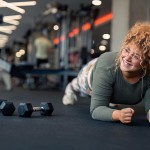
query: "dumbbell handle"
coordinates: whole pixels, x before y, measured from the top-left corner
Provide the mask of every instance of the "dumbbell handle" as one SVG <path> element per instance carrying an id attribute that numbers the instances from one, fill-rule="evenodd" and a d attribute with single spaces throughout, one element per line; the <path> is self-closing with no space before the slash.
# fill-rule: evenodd
<path id="1" fill-rule="evenodd" d="M 33 107 L 33 111 L 43 111 L 45 109 L 42 107 Z"/>

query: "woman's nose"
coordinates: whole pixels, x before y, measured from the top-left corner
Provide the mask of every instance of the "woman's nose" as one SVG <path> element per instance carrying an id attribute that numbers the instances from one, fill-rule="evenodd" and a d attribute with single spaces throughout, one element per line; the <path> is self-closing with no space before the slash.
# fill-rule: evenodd
<path id="1" fill-rule="evenodd" d="M 129 53 L 125 58 L 126 60 L 131 61 L 133 56 L 133 55 Z"/>

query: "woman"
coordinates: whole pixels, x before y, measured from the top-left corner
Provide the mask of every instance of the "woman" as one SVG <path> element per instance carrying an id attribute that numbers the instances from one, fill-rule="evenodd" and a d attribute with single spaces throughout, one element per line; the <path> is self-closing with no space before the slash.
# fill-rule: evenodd
<path id="1" fill-rule="evenodd" d="M 138 103 L 143 100 L 145 101 L 145 109 L 147 114 L 147 118 L 150 123 L 150 117 L 149 113 L 150 105 L 150 23 L 146 22 L 141 23 L 136 23 L 128 32 L 125 38 L 121 48 L 120 52 L 108 52 L 103 54 L 97 59 L 93 60 L 86 65 L 80 72 L 77 78 L 75 78 L 72 82 L 67 85 L 63 99 L 63 102 L 65 105 L 72 104 L 77 100 L 75 93 L 77 91 L 86 94 L 91 95 L 91 103 L 90 110 L 92 118 L 97 120 L 110 121 L 119 121 L 123 123 L 130 123 L 132 119 L 133 113 L 134 115 L 134 110 L 130 107 L 119 110 L 114 108 L 109 107 L 109 103 L 120 104 L 133 105 Z"/>

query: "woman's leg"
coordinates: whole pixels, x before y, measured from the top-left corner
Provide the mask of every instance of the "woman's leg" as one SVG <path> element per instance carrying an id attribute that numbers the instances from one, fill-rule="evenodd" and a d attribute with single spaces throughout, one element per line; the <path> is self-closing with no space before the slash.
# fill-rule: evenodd
<path id="1" fill-rule="evenodd" d="M 76 92 L 79 92 L 79 88 L 77 78 L 74 78 L 67 86 L 65 90 L 65 95 L 63 97 L 62 101 L 64 105 L 70 105 L 68 104 L 72 105 L 76 102 L 74 101 L 78 101 L 77 100 Z"/>
<path id="2" fill-rule="evenodd" d="M 90 83 L 88 81 L 88 79 L 90 79 L 91 70 L 92 71 L 97 60 L 98 59 L 94 59 L 91 61 L 81 69 L 77 77 L 70 82 L 67 86 L 65 92 L 65 94 L 63 98 L 63 104 L 66 105 L 72 104 L 73 105 L 75 101 L 77 101 L 76 91 L 77 92 L 79 92 L 81 96 L 82 95 L 91 95 L 92 88 L 91 90 Z"/>
<path id="3" fill-rule="evenodd" d="M 81 95 L 90 95 L 90 88 L 88 82 L 88 76 L 90 72 L 89 67 L 89 65 L 87 65 L 83 67 L 80 71 L 77 77 L 72 80 L 72 82 L 70 82 L 67 86 L 65 90 L 65 94 L 63 98 L 63 104 L 66 105 L 72 104 L 73 105 L 77 99 L 76 93 L 79 93 Z"/>

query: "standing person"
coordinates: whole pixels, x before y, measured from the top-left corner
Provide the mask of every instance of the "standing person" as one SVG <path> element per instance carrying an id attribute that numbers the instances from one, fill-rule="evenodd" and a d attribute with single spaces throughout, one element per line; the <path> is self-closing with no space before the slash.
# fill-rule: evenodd
<path id="1" fill-rule="evenodd" d="M 36 66 L 39 67 L 40 67 L 40 65 L 44 63 L 48 63 L 48 59 L 49 53 L 50 52 L 52 48 L 52 44 L 50 40 L 47 38 L 47 34 L 46 31 L 43 31 L 39 37 L 35 39 L 34 46 L 35 44 L 36 52 L 36 62 L 37 60 L 36 64 L 37 62 Z"/>
<path id="2" fill-rule="evenodd" d="M 36 67 L 38 68 L 43 67 L 41 66 L 49 63 L 49 54 L 52 50 L 52 45 L 51 41 L 47 38 L 47 33 L 44 29 L 43 32 L 41 32 L 40 36 L 35 39 L 34 43 L 36 50 L 35 54 L 36 60 Z M 40 79 L 37 75 L 36 77 L 35 75 L 34 80 L 36 87 L 40 85 Z M 47 80 L 47 75 L 46 78 Z"/>
<path id="3" fill-rule="evenodd" d="M 120 52 L 107 52 L 103 54 L 97 59 L 95 59 L 90 62 L 82 69 L 77 77 L 72 82 L 67 85 L 63 99 L 63 104 L 66 105 L 73 104 L 77 99 L 75 92 L 76 91 L 86 94 L 91 96 L 91 101 L 90 110 L 92 118 L 97 120 L 108 121 L 119 121 L 125 124 L 130 123 L 134 114 L 134 109 L 131 107 L 144 99 L 145 105 L 145 109 L 147 116 L 148 121 L 150 122 L 150 22 L 139 22 L 134 25 L 128 32 L 125 38 L 121 48 Z M 129 107 L 121 109 L 113 108 L 109 106 L 110 103 L 119 104 L 123 104 L 130 105 Z"/>

